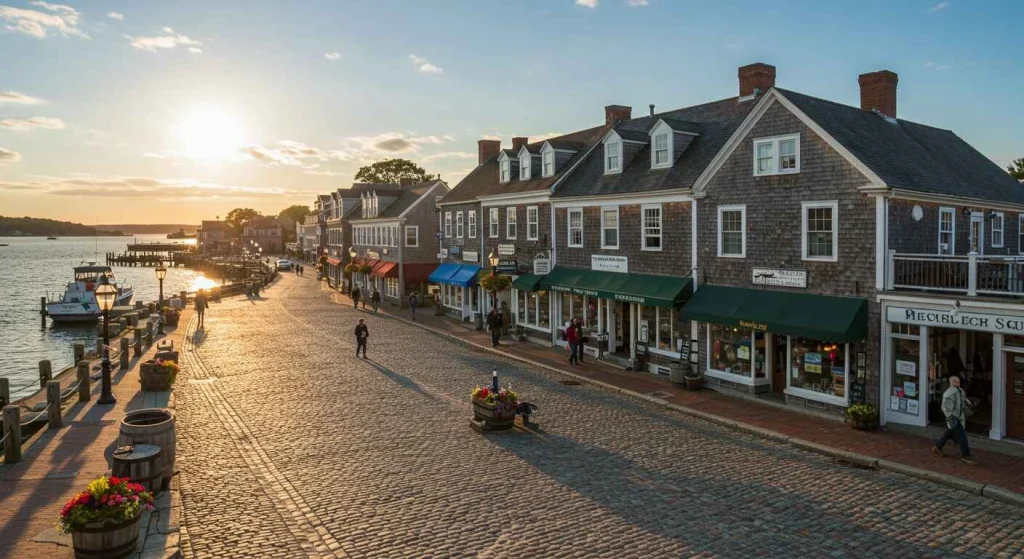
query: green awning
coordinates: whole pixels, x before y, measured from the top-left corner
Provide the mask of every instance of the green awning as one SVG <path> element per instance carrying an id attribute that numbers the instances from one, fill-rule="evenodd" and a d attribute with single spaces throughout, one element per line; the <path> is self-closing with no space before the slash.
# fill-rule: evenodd
<path id="1" fill-rule="evenodd" d="M 838 342 L 854 342 L 867 338 L 868 327 L 866 299 L 769 290 L 706 285 L 700 287 L 690 298 L 682 309 L 682 319 L 769 331 L 774 333 L 812 338 L 816 340 Z"/>
<path id="2" fill-rule="evenodd" d="M 542 277 L 537 288 L 598 297 L 642 304 L 647 306 L 672 307 L 681 305 L 692 292 L 691 281 L 689 277 L 630 274 L 557 267 L 548 274 Z"/>
<path id="3" fill-rule="evenodd" d="M 527 273 L 520 276 L 511 282 L 512 288 L 523 291 L 533 292 L 537 290 L 537 285 L 542 277 L 534 274 Z"/>

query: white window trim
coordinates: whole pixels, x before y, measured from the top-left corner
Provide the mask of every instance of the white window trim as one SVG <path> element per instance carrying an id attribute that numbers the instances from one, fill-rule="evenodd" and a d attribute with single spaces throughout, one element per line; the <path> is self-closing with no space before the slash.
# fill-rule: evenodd
<path id="1" fill-rule="evenodd" d="M 583 208 L 568 208 L 567 213 L 566 229 L 567 231 L 567 247 L 580 248 L 584 246 Z M 580 241 L 578 244 L 574 244 L 572 238 L 573 237 L 572 216 L 575 212 L 579 214 L 579 221 Z"/>
<path id="2" fill-rule="evenodd" d="M 838 242 L 839 238 L 838 201 L 833 201 L 807 202 L 802 202 L 801 207 L 801 238 L 802 260 L 807 261 L 838 262 L 839 243 Z M 809 209 L 817 209 L 820 208 L 832 208 L 832 231 L 833 253 L 831 257 L 812 257 L 808 256 L 808 245 L 807 241 L 808 229 L 807 217 Z"/>
<path id="3" fill-rule="evenodd" d="M 490 238 L 499 238 L 500 232 L 500 212 L 498 207 L 489 208 L 489 234 Z"/>
<path id="4" fill-rule="evenodd" d="M 456 238 L 460 239 L 464 238 L 465 229 L 464 228 L 464 212 L 460 211 L 456 213 L 455 234 Z"/>
<path id="5" fill-rule="evenodd" d="M 511 165 L 510 164 L 510 160 L 506 158 L 500 162 L 499 178 L 499 182 L 503 184 L 509 182 L 511 173 L 510 172 Z"/>
<path id="6" fill-rule="evenodd" d="M 527 214 L 527 227 L 526 240 L 539 240 L 539 206 L 529 206 L 526 208 Z M 531 235 L 531 228 L 535 228 L 535 232 Z M 533 214 L 534 220 L 531 221 L 531 210 Z"/>
<path id="7" fill-rule="evenodd" d="M 518 234 L 517 217 L 517 207 L 511 206 L 506 208 L 506 239 L 511 240 L 515 240 Z"/>
<path id="8" fill-rule="evenodd" d="M 444 213 L 444 234 L 445 238 L 452 238 L 452 213 L 449 211 Z"/>
<path id="9" fill-rule="evenodd" d="M 950 221 L 951 225 L 950 236 L 950 243 L 948 255 L 955 255 L 955 243 L 956 239 L 955 235 L 956 227 L 956 209 L 952 207 L 940 207 L 939 210 L 937 247 L 937 254 L 942 255 L 942 235 L 943 233 L 942 228 L 943 219 L 944 214 L 949 214 L 953 217 Z"/>
<path id="10" fill-rule="evenodd" d="M 990 234 L 991 243 L 992 248 L 1003 248 L 1005 245 L 1005 216 L 1004 212 L 994 212 Z M 1000 239 L 999 244 L 996 244 L 996 233 L 998 230 Z M 1000 225 L 998 229 L 996 226 L 997 218 Z"/>
<path id="11" fill-rule="evenodd" d="M 646 251 L 659 252 L 663 250 L 664 242 L 664 213 L 662 204 L 641 204 L 640 220 L 641 250 Z M 645 218 L 645 210 L 656 208 L 659 210 L 659 238 L 660 242 L 658 247 L 647 247 L 647 240 Z"/>
<path id="12" fill-rule="evenodd" d="M 605 141 L 604 148 L 604 174 L 614 174 L 622 172 L 623 162 L 623 142 L 619 139 Z M 608 152 L 610 146 L 617 146 L 618 150 L 618 166 L 615 168 L 609 168 L 609 156 Z"/>
<path id="13" fill-rule="evenodd" d="M 532 173 L 532 156 L 528 155 L 526 157 L 520 156 L 519 164 L 520 166 L 520 173 L 519 180 L 530 180 Z"/>
<path id="14" fill-rule="evenodd" d="M 742 375 L 711 368 L 711 357 L 712 337 L 710 327 L 711 323 L 705 323 L 706 331 L 705 342 L 705 374 L 714 378 L 738 383 L 749 386 L 766 385 L 770 385 L 771 381 L 770 376 L 766 374 L 765 378 L 758 378 L 752 375 Z M 752 338 L 756 335 L 756 331 L 750 330 Z"/>
<path id="15" fill-rule="evenodd" d="M 1024 214 L 1018 214 L 1018 254 L 1024 254 Z"/>
<path id="16" fill-rule="evenodd" d="M 800 172 L 801 166 L 800 134 L 791 134 L 789 135 L 778 136 L 767 138 L 760 138 L 753 140 L 753 170 L 754 176 L 771 176 L 778 175 L 795 174 Z M 795 140 L 795 155 L 796 163 L 794 169 L 781 171 L 779 143 L 790 139 Z M 772 155 L 774 163 L 774 170 L 770 172 L 758 172 L 758 146 L 762 144 L 768 144 L 772 145 Z"/>
<path id="17" fill-rule="evenodd" d="M 717 257 L 725 258 L 737 258 L 741 259 L 746 257 L 747 225 L 746 205 L 727 205 L 718 207 L 717 237 L 718 241 Z M 724 245 L 723 240 L 723 213 L 732 211 L 741 211 L 741 250 L 739 254 L 726 254 L 723 250 Z"/>
<path id="18" fill-rule="evenodd" d="M 600 209 L 601 249 L 619 249 L 621 242 L 621 232 L 619 218 L 619 206 L 611 206 L 609 207 L 601 207 Z M 605 227 L 604 218 L 604 213 L 607 211 L 615 211 L 615 217 L 616 242 L 615 246 L 606 244 L 605 232 L 607 228 Z"/>
<path id="19" fill-rule="evenodd" d="M 792 369 L 792 336 L 786 336 L 787 343 L 786 370 L 786 385 L 784 393 L 806 399 L 829 403 L 840 406 L 845 407 L 849 406 L 850 388 L 850 343 L 843 344 L 844 350 L 845 364 L 844 396 L 842 397 L 831 394 L 826 394 L 806 389 L 791 386 L 792 377 L 789 373 Z M 895 335 L 892 337 L 901 337 Z"/>
<path id="20" fill-rule="evenodd" d="M 405 235 L 404 242 L 406 247 L 418 247 L 418 241 L 419 237 L 418 232 L 418 226 L 405 226 Z M 408 240 L 409 238 L 408 236 L 410 231 L 414 232 L 415 242 L 414 244 L 409 244 Z"/>
<path id="21" fill-rule="evenodd" d="M 672 167 L 672 157 L 674 146 L 674 134 L 667 127 L 663 127 L 661 130 L 657 131 L 652 135 L 651 142 L 651 169 L 662 169 Z M 666 145 L 666 162 L 658 164 L 656 160 L 657 152 L 657 138 L 660 136 L 666 136 L 667 140 Z"/>
<path id="22" fill-rule="evenodd" d="M 542 159 L 541 166 L 541 176 L 545 178 L 553 176 L 555 169 L 555 153 L 553 148 L 546 146 L 542 151 L 541 155 Z M 545 172 L 546 164 L 546 160 L 550 157 L 550 164 L 551 172 Z"/>
<path id="23" fill-rule="evenodd" d="M 512 289 L 513 299 L 512 317 L 515 319 L 515 324 L 524 326 L 540 332 L 550 333 L 553 316 L 551 311 L 554 300 L 553 294 L 560 293 L 556 291 L 548 291 L 548 311 L 549 327 L 539 326 L 539 313 L 541 306 L 539 295 L 534 307 L 532 316 L 536 319 L 532 323 L 525 319 L 522 323 L 518 321 L 518 313 L 520 306 L 520 302 L 519 297 L 520 293 L 526 294 L 526 300 L 529 301 L 529 292 L 516 289 Z M 528 318 L 532 315 L 525 313 Z"/>
<path id="24" fill-rule="evenodd" d="M 477 235 L 477 229 L 476 210 L 468 210 L 468 238 L 475 239 Z"/>

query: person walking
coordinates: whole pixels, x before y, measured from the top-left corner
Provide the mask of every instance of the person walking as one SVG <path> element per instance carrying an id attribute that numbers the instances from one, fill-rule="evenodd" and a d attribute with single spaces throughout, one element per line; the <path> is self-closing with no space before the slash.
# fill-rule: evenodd
<path id="1" fill-rule="evenodd" d="M 198 328 L 204 328 L 204 319 L 205 311 L 209 306 L 207 298 L 203 290 L 201 289 L 197 291 L 194 301 L 194 307 L 198 317 Z"/>
<path id="2" fill-rule="evenodd" d="M 576 331 L 578 341 L 576 347 L 576 360 L 577 364 L 584 364 L 584 359 L 583 342 L 584 340 L 582 327 L 579 318 L 572 318 L 572 326 Z"/>
<path id="3" fill-rule="evenodd" d="M 411 320 L 416 321 L 416 309 L 419 302 L 416 293 L 412 293 L 409 297 L 408 300 L 411 316 Z"/>
<path id="4" fill-rule="evenodd" d="M 569 359 L 569 363 L 575 365 L 579 363 L 578 358 L 578 349 L 580 342 L 580 332 L 576 327 L 575 322 L 570 322 L 567 327 L 565 333 L 565 337 L 568 344 L 570 354 Z"/>
<path id="5" fill-rule="evenodd" d="M 951 438 L 959 442 L 961 455 L 960 459 L 965 463 L 972 465 L 976 463 L 972 458 L 965 429 L 967 414 L 971 404 L 961 386 L 960 376 L 949 376 L 949 388 L 943 393 L 941 407 L 946 419 L 947 428 L 937 440 L 932 449 L 933 453 L 939 456 L 944 456 L 942 450 L 946 442 Z"/>
<path id="6" fill-rule="evenodd" d="M 500 344 L 500 335 L 503 324 L 503 320 L 499 309 L 492 309 L 488 314 L 487 324 L 491 334 L 492 347 L 498 347 Z"/>
<path id="7" fill-rule="evenodd" d="M 378 310 L 381 299 L 380 293 L 376 287 L 375 287 L 372 294 L 371 298 L 372 308 L 375 314 Z"/>
<path id="8" fill-rule="evenodd" d="M 368 329 L 364 322 L 364 319 L 360 318 L 355 329 L 355 334 L 357 343 L 356 356 L 359 357 L 360 349 L 362 350 L 362 357 L 366 360 L 366 350 L 368 335 Z"/>
<path id="9" fill-rule="evenodd" d="M 360 294 L 360 289 L 357 284 L 353 286 L 350 296 L 353 302 L 353 308 L 358 310 L 358 305 L 361 293 Z"/>

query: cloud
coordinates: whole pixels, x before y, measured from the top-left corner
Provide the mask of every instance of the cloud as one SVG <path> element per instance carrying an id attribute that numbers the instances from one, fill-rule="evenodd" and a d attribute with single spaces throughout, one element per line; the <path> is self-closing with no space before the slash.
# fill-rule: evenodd
<path id="1" fill-rule="evenodd" d="M 581 6 L 589 8 L 596 8 L 598 4 L 598 0 L 576 0 L 575 4 Z"/>
<path id="2" fill-rule="evenodd" d="M 276 187 L 250 187 L 206 182 L 190 178 L 174 179 L 139 177 L 74 175 L 67 177 L 45 177 L 40 180 L 21 182 L 0 182 L 0 191 L 15 191 L 64 196 L 79 196 L 144 200 L 170 200 L 175 201 L 198 200 L 208 200 L 212 198 L 247 199 L 261 199 L 297 195 L 297 191 Z"/>
<path id="3" fill-rule="evenodd" d="M 369 158 L 402 153 L 415 153 L 424 145 L 438 145 L 455 140 L 452 136 L 422 136 L 408 135 L 396 132 L 392 132 L 366 137 L 353 137 L 343 140 L 348 151 L 361 158 Z"/>
<path id="4" fill-rule="evenodd" d="M 0 104 L 8 103 L 13 104 L 39 104 L 44 102 L 42 99 L 36 98 L 20 93 L 12 91 L 0 91 Z"/>
<path id="5" fill-rule="evenodd" d="M 0 147 L 0 165 L 17 162 L 21 160 L 21 156 L 19 153 Z"/>
<path id="6" fill-rule="evenodd" d="M 194 53 L 202 53 L 201 49 L 197 48 L 203 44 L 199 41 L 193 40 L 186 36 L 174 33 L 173 29 L 165 27 L 162 31 L 166 34 L 165 35 L 149 37 L 135 37 L 125 36 L 131 41 L 131 46 L 137 50 L 141 50 L 151 52 L 156 52 L 160 49 L 170 50 L 179 46 L 192 47 L 187 50 Z"/>
<path id="7" fill-rule="evenodd" d="M 425 163 L 431 162 L 442 159 L 472 159 L 477 158 L 478 154 L 469 152 L 443 152 L 422 157 L 420 160 Z"/>
<path id="8" fill-rule="evenodd" d="M 443 74 L 443 68 L 437 66 L 433 64 L 429 63 L 427 59 L 418 56 L 414 54 L 410 54 L 409 59 L 412 64 L 417 67 L 417 71 L 423 74 L 432 75 L 439 75 Z"/>
<path id="9" fill-rule="evenodd" d="M 336 52 L 331 52 L 329 53 L 325 53 L 324 56 L 327 59 L 333 61 L 340 59 L 341 57 L 340 53 Z"/>
<path id="10" fill-rule="evenodd" d="M 952 69 L 954 66 L 947 64 L 938 64 L 932 61 L 925 62 L 925 68 L 930 68 L 936 70 L 945 70 Z"/>
<path id="11" fill-rule="evenodd" d="M 116 12 L 109 12 L 107 15 L 108 18 L 120 21 L 124 21 L 125 17 L 123 14 Z"/>
<path id="12" fill-rule="evenodd" d="M 189 47 L 188 50 L 190 53 L 197 54 L 201 54 L 203 51 L 201 49 L 194 47 Z"/>
<path id="13" fill-rule="evenodd" d="M 349 173 L 330 171 L 326 170 L 312 169 L 310 170 L 303 171 L 303 174 L 309 175 L 320 176 L 336 177 L 349 176 L 353 176 Z"/>
<path id="14" fill-rule="evenodd" d="M 267 166 L 292 166 L 307 169 L 314 169 L 319 166 L 312 161 L 347 161 L 353 159 L 350 154 L 342 150 L 326 150 L 300 142 L 288 140 L 281 140 L 273 147 L 254 145 L 245 146 L 239 150 L 251 159 Z"/>
<path id="15" fill-rule="evenodd" d="M 950 6 L 951 2 L 947 1 L 942 1 L 932 6 L 927 10 L 930 12 L 937 12 L 945 9 Z"/>
<path id="16" fill-rule="evenodd" d="M 36 10 L 16 8 L 0 5 L 0 19 L 7 22 L 6 29 L 41 39 L 47 37 L 50 32 L 60 33 L 65 36 L 76 36 L 85 38 L 89 36 L 76 27 L 81 14 L 71 6 L 35 1 L 30 4 L 39 7 L 51 13 Z"/>
<path id="17" fill-rule="evenodd" d="M 415 65 L 421 65 L 427 62 L 427 60 L 418 56 L 414 54 L 410 54 L 409 56 L 409 60 Z"/>
<path id="18" fill-rule="evenodd" d="M 32 117 L 30 118 L 14 118 L 0 119 L 0 129 L 6 129 L 18 131 L 27 131 L 36 128 L 56 130 L 65 128 L 65 124 L 60 118 L 38 117 Z"/>
<path id="19" fill-rule="evenodd" d="M 640 7 L 647 6 L 648 4 L 648 0 L 627 0 L 627 2 L 628 6 L 633 7 Z"/>

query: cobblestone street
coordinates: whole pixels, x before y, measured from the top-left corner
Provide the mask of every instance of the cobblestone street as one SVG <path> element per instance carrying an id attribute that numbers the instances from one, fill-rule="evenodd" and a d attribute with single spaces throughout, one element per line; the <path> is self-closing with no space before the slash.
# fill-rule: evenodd
<path id="1" fill-rule="evenodd" d="M 834 460 L 674 413 L 645 402 L 586 385 L 566 386 L 557 375 L 447 340 L 407 324 L 340 305 L 315 279 L 287 274 L 258 301 L 239 298 L 212 305 L 203 331 L 190 324 L 183 360 L 184 372 L 176 385 L 179 459 L 183 505 L 182 552 L 193 557 L 813 557 L 1024 557 L 1024 516 L 1020 508 L 896 474 L 845 467 Z M 492 369 L 538 407 L 541 430 L 481 436 L 469 428 L 471 386 L 489 383 Z M 365 318 L 370 331 L 368 360 L 356 359 L 353 331 L 357 318 Z"/>

